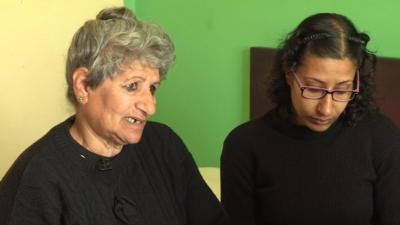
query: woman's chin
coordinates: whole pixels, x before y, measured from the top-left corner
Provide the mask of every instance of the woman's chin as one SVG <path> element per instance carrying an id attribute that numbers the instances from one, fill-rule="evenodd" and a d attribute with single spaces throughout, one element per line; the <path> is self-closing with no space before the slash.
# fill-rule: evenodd
<path id="1" fill-rule="evenodd" d="M 139 143 L 142 137 L 142 133 L 138 134 L 136 134 L 128 136 L 126 139 L 127 140 L 127 144 L 134 144 Z"/>
<path id="2" fill-rule="evenodd" d="M 307 123 L 307 125 L 306 126 L 311 130 L 315 132 L 324 132 L 326 131 L 331 127 L 332 123 L 323 124 Z"/>

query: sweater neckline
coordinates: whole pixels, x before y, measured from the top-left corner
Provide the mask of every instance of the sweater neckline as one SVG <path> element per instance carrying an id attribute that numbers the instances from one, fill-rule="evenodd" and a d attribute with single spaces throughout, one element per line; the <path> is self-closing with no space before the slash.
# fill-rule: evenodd
<path id="1" fill-rule="evenodd" d="M 127 146 L 125 145 L 119 154 L 113 157 L 105 157 L 91 152 L 82 146 L 77 142 L 73 138 L 69 131 L 72 125 L 75 120 L 75 116 L 71 116 L 58 126 L 56 128 L 56 134 L 57 146 L 58 144 L 66 155 L 74 162 L 79 165 L 82 169 L 91 170 L 95 170 L 104 172 L 112 170 L 118 170 L 127 166 L 128 165 L 129 157 L 130 156 L 126 155 L 129 151 Z"/>
<path id="2" fill-rule="evenodd" d="M 321 132 L 317 132 L 312 130 L 305 126 L 296 124 L 292 122 L 289 118 L 283 118 L 278 114 L 276 110 L 272 110 L 269 114 L 273 114 L 270 116 L 266 116 L 266 118 L 270 118 L 269 120 L 278 131 L 286 135 L 295 139 L 311 140 L 315 140 L 315 141 L 323 139 L 332 137 L 340 131 L 343 126 L 343 122 L 341 116 L 325 131 Z"/>

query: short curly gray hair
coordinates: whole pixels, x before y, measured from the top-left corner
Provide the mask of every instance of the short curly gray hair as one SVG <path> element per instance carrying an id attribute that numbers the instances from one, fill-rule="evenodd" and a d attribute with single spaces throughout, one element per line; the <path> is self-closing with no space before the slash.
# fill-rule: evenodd
<path id="1" fill-rule="evenodd" d="M 140 21 L 135 16 L 132 11 L 125 7 L 114 7 L 105 9 L 99 12 L 95 20 L 90 20 L 84 23 L 75 34 L 69 47 L 66 66 L 66 78 L 68 86 L 67 95 L 69 101 L 74 105 L 78 104 L 73 91 L 73 74 L 76 69 L 80 67 L 84 67 L 88 69 L 88 86 L 95 88 L 101 84 L 107 78 L 113 76 L 122 70 L 124 66 L 137 60 L 151 67 L 158 69 L 163 79 L 169 68 L 175 61 L 175 48 L 173 43 L 167 34 L 157 25 Z"/>

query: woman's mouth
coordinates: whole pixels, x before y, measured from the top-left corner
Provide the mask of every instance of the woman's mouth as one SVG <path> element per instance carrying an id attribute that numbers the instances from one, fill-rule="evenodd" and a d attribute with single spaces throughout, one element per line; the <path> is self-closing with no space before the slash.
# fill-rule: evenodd
<path id="1" fill-rule="evenodd" d="M 318 118 L 310 117 L 309 120 L 312 123 L 318 125 L 326 125 L 330 124 L 332 120 L 330 119 L 320 119 Z"/>
<path id="2" fill-rule="evenodd" d="M 128 123 L 133 124 L 140 125 L 145 123 L 145 120 L 140 119 L 133 117 L 127 117 L 127 119 Z"/>

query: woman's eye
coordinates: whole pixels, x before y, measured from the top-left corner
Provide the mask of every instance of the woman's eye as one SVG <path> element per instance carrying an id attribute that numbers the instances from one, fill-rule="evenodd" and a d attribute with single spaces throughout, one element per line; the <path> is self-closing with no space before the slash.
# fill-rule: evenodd
<path id="1" fill-rule="evenodd" d="M 325 91 L 320 89 L 314 88 L 307 88 L 307 91 L 313 93 L 320 93 Z"/>
<path id="2" fill-rule="evenodd" d="M 151 85 L 150 87 L 150 91 L 152 94 L 153 96 L 157 90 L 157 87 L 155 85 Z"/>
<path id="3" fill-rule="evenodd" d="M 138 87 L 138 83 L 136 82 L 132 82 L 134 83 L 130 83 L 124 86 L 126 89 L 126 90 L 131 91 L 135 91 Z"/>

